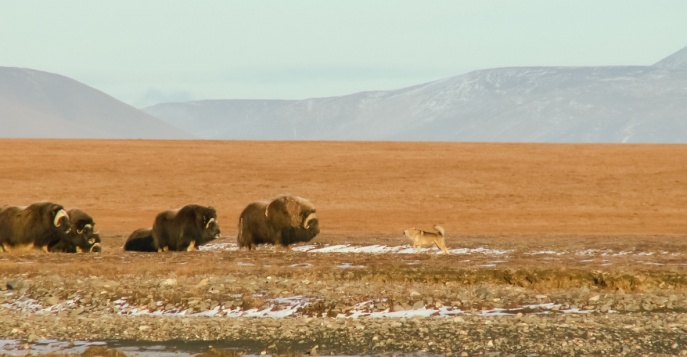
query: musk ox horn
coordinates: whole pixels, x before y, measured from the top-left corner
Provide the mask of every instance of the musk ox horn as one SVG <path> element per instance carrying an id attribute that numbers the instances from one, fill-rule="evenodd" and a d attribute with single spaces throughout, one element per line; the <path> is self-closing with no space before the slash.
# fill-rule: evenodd
<path id="1" fill-rule="evenodd" d="M 310 228 L 311 221 L 317 218 L 315 213 L 313 212 L 314 213 L 310 213 L 305 220 L 303 226 L 303 228 L 308 229 Z"/>
<path id="2" fill-rule="evenodd" d="M 90 252 L 100 252 L 102 251 L 102 247 L 101 247 L 100 243 L 96 243 L 90 247 Z"/>
<path id="3" fill-rule="evenodd" d="M 208 220 L 207 225 L 206 223 L 205 229 L 208 229 L 210 225 L 212 222 L 216 222 L 215 218 L 210 218 L 212 219 Z"/>
<path id="4" fill-rule="evenodd" d="M 63 209 L 60 209 L 56 214 L 54 218 L 54 222 L 53 222 L 55 227 L 60 227 L 61 223 L 60 222 L 61 218 L 65 217 L 69 217 L 68 216 L 67 212 Z"/>
<path id="5" fill-rule="evenodd" d="M 84 225 L 84 226 L 81 230 L 77 230 L 78 235 L 79 234 L 83 234 L 86 229 L 86 228 L 93 229 L 93 225 L 89 223 L 89 224 Z"/>

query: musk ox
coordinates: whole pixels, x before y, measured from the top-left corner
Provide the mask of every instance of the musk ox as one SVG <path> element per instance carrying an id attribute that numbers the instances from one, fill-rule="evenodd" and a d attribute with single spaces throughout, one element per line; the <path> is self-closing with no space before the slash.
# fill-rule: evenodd
<path id="1" fill-rule="evenodd" d="M 159 252 L 154 242 L 151 228 L 141 228 L 134 231 L 128 238 L 123 248 L 126 251 L 153 252 Z"/>
<path id="2" fill-rule="evenodd" d="M 187 251 L 196 250 L 200 246 L 220 237 L 220 228 L 217 219 L 215 208 L 196 205 L 187 205 L 176 211 L 165 211 L 158 214 L 155 219 L 153 226 L 152 233 L 154 244 L 158 251 Z"/>
<path id="3" fill-rule="evenodd" d="M 246 248 L 250 250 L 261 244 L 270 244 L 287 248 L 292 244 L 309 241 L 316 237 L 320 231 L 315 206 L 306 199 L 297 196 L 285 195 L 276 198 L 270 202 L 252 202 L 242 211 L 239 221 L 237 241 L 239 248 Z"/>
<path id="4" fill-rule="evenodd" d="M 68 253 L 85 252 L 102 252 L 101 239 L 98 232 L 95 231 L 95 223 L 92 217 L 80 209 L 72 209 L 66 212 L 69 216 L 71 224 L 71 230 L 69 233 L 70 241 L 61 241 L 56 244 L 49 247 L 50 252 L 64 252 Z"/>
<path id="5" fill-rule="evenodd" d="M 38 202 L 25 207 L 6 206 L 0 209 L 0 244 L 3 251 L 20 248 L 38 248 L 48 252 L 49 247 L 61 243 L 67 245 L 71 244 L 68 234 L 71 230 L 69 216 L 61 205 L 50 202 Z"/>

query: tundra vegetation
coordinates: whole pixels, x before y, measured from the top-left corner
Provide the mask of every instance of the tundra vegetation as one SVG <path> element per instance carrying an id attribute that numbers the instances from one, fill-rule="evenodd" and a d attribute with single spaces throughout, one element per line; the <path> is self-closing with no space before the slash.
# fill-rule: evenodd
<path id="1" fill-rule="evenodd" d="M 288 353 L 347 354 L 419 353 L 458 355 L 687 355 L 687 225 L 687 145 L 531 145 L 440 143 L 237 142 L 68 141 L 0 140 L 0 198 L 10 203 L 35 202 L 47 197 L 68 207 L 79 207 L 96 219 L 103 252 L 86 254 L 48 254 L 35 250 L 0 253 L 0 336 L 30 344 L 45 339 L 68 341 L 194 341 L 210 354 L 210 347 L 249 354 Z M 306 197 L 316 204 L 320 234 L 309 242 L 293 244 L 290 251 L 263 245 L 252 251 L 238 248 L 238 219 L 247 203 L 286 192 Z M 181 204 L 204 201 L 216 208 L 223 235 L 191 252 L 139 253 L 120 250 L 129 236 L 139 227 L 149 227 L 160 210 Z M 401 232 L 409 226 L 429 231 L 436 222 L 446 229 L 447 256 L 434 247 L 415 252 Z M 55 157 L 70 157 L 79 168 L 79 189 L 54 183 L 76 180 Z M 170 166 L 185 175 L 170 175 Z"/>

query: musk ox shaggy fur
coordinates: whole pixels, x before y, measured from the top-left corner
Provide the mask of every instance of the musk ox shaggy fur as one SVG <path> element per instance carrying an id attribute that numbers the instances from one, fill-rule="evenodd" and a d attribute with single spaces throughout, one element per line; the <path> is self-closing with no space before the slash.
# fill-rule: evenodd
<path id="1" fill-rule="evenodd" d="M 3 251 L 24 247 L 29 248 L 38 248 L 47 251 L 50 247 L 60 243 L 70 245 L 69 234 L 71 227 L 69 217 L 63 206 L 50 202 L 38 202 L 25 207 L 7 206 L 0 208 L 0 245 Z"/>
<path id="2" fill-rule="evenodd" d="M 239 221 L 237 241 L 239 248 L 255 249 L 259 244 L 270 244 L 284 247 L 288 247 L 292 244 L 309 241 L 316 237 L 320 231 L 315 207 L 311 202 L 304 198 L 288 195 L 283 195 L 269 202 L 252 202 L 242 211 Z"/>
<path id="3" fill-rule="evenodd" d="M 187 251 L 198 249 L 198 247 L 220 237 L 220 229 L 217 219 L 215 208 L 196 205 L 187 205 L 176 211 L 165 211 L 158 214 L 154 222 L 152 232 L 154 244 L 158 251 Z"/>
<path id="4" fill-rule="evenodd" d="M 126 251 L 153 252 L 157 252 L 158 250 L 154 242 L 151 228 L 141 228 L 134 231 L 127 239 L 123 248 Z"/>
<path id="5" fill-rule="evenodd" d="M 92 217 L 78 208 L 67 211 L 71 224 L 71 230 L 69 233 L 69 241 L 61 241 L 54 245 L 49 247 L 50 252 L 64 252 L 68 253 L 87 252 L 100 252 L 102 251 L 100 234 L 95 229 L 95 223 Z"/>

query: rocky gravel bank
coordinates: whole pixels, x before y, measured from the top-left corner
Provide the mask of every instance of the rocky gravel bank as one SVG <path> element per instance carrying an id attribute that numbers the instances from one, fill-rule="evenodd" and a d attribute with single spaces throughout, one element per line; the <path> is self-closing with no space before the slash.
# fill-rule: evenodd
<path id="1" fill-rule="evenodd" d="M 388 254 L 371 255 L 250 252 L 200 254 L 108 255 L 55 255 L 5 256 L 0 274 L 0 339 L 18 340 L 27 345 L 45 340 L 74 341 L 159 341 L 162 346 L 194 341 L 251 354 L 268 353 L 303 353 L 359 355 L 395 353 L 442 355 L 488 355 L 492 356 L 529 355 L 687 355 L 687 289 L 682 266 L 620 266 L 622 256 L 616 263 L 618 267 L 570 268 L 564 265 L 539 267 L 536 262 L 521 261 L 507 268 L 465 268 L 465 256 L 431 257 L 420 255 L 403 260 Z"/>
<path id="2" fill-rule="evenodd" d="M 674 355 L 687 354 L 687 297 L 684 290 L 671 288 L 654 288 L 642 291 L 588 287 L 542 291 L 508 285 L 390 284 L 365 281 L 314 281 L 266 276 L 261 277 L 232 274 L 225 276 L 159 276 L 133 275 L 114 280 L 91 277 L 74 278 L 51 274 L 28 277 L 20 274 L 1 277 L 5 283 L 0 292 L 0 336 L 30 343 L 45 339 L 68 341 L 82 340 L 203 341 L 243 349 L 245 353 L 309 351 L 317 345 L 320 354 L 370 354 L 392 352 L 473 355 L 490 353 L 560 355 L 632 355 L 643 353 Z"/>
<path id="3" fill-rule="evenodd" d="M 35 315 L 28 317 L 22 314 L 9 312 L 1 315 L 0 334 L 7 337 L 31 340 L 47 338 L 62 340 L 129 340 L 162 341 L 183 339 L 207 341 L 209 345 L 222 340 L 222 345 L 242 349 L 244 353 L 309 351 L 316 346 L 319 354 L 370 354 L 390 352 L 473 355 L 495 353 L 522 355 L 638 355 L 643 354 L 662 355 L 687 355 L 687 315 L 679 313 L 647 313 L 574 315 L 568 314 L 497 316 L 458 316 L 446 318 L 361 318 L 357 319 L 329 318 L 231 318 L 182 317 L 168 318 L 149 316 L 62 316 Z"/>

